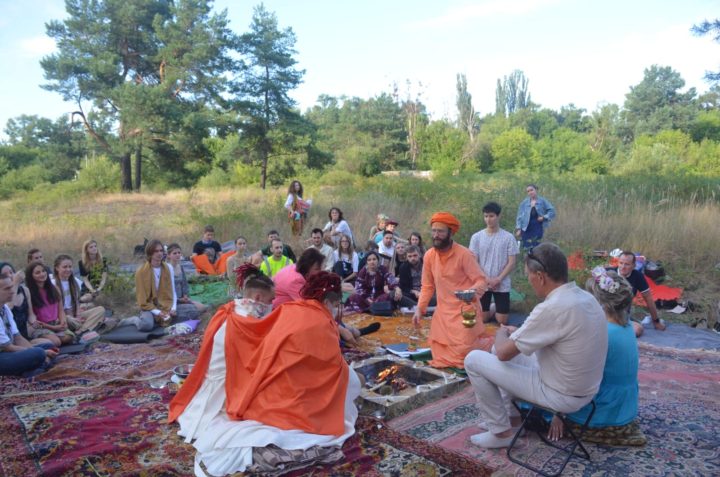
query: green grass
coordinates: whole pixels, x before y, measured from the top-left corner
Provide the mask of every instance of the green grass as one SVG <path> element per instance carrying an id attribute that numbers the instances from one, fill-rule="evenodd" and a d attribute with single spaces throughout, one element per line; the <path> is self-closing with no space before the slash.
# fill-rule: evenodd
<path id="1" fill-rule="evenodd" d="M 330 206 L 340 207 L 353 230 L 358 243 L 364 244 L 377 213 L 386 213 L 399 222 L 402 236 L 416 230 L 428 237 L 428 221 L 433 212 L 445 210 L 455 213 L 463 223 L 456 241 L 466 245 L 472 234 L 483 227 L 482 206 L 492 200 L 502 204 L 501 226 L 512 231 L 517 206 L 525 195 L 525 185 L 531 182 L 539 185 L 539 192 L 555 205 L 559 216 L 547 231 L 546 239 L 558 243 L 568 254 L 579 250 L 589 258 L 593 249 L 631 249 L 664 263 L 668 274 L 667 285 L 684 287 L 687 297 L 703 307 L 694 314 L 679 317 L 691 322 L 707 315 L 720 295 L 718 240 L 720 236 L 720 183 L 704 178 L 556 176 L 538 177 L 519 174 L 470 174 L 438 177 L 432 181 L 407 177 L 380 176 L 365 178 L 335 171 L 323 176 L 312 174 L 300 178 L 305 188 L 305 196 L 314 200 L 306 228 L 306 236 L 312 227 L 324 226 Z M 144 237 L 180 243 L 186 253 L 200 236 L 204 225 L 214 224 L 218 241 L 232 240 L 238 235 L 246 236 L 252 250 L 264 245 L 266 231 L 277 228 L 295 248 L 305 246 L 301 241 L 288 238 L 289 230 L 283 206 L 287 186 L 262 191 L 254 186 L 245 188 L 198 189 L 136 194 L 74 194 L 66 188 L 31 191 L 0 203 L 0 211 L 4 219 L 0 225 L 0 241 L 5 259 L 17 265 L 24 264 L 26 251 L 32 247 L 42 248 L 48 261 L 61 252 L 79 258 L 82 241 L 91 237 L 99 241 L 102 252 L 120 262 L 132 261 L 133 246 L 142 242 Z M 530 307 L 535 303 L 521 273 L 514 273 L 514 283 L 529 296 L 524 307 Z"/>

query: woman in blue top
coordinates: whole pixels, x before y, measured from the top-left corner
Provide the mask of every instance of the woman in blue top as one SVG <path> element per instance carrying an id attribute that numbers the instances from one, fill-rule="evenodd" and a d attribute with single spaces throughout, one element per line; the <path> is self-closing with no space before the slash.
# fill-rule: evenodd
<path id="1" fill-rule="evenodd" d="M 586 285 L 586 289 L 595 296 L 605 312 L 608 323 L 608 350 L 602 379 L 598 393 L 594 398 L 596 410 L 589 424 L 589 428 L 600 428 L 612 426 L 624 426 L 631 423 L 638 415 L 638 365 L 639 361 L 638 346 L 633 327 L 628 322 L 626 310 L 633 298 L 631 285 L 614 271 L 607 271 L 602 267 L 596 267 Z M 567 417 L 572 421 L 579 424 L 584 423 L 592 408 L 589 404 Z M 562 423 L 558 418 L 554 418 L 550 430 L 549 437 L 553 440 L 558 440 L 562 435 Z"/>
<path id="2" fill-rule="evenodd" d="M 551 203 L 546 199 L 537 194 L 537 187 L 534 183 L 526 186 L 527 197 L 519 204 L 516 220 L 515 234 L 518 239 L 522 238 L 523 247 L 530 250 L 535 246 L 539 244 L 542 239 L 544 231 L 555 217 L 555 210 Z"/>

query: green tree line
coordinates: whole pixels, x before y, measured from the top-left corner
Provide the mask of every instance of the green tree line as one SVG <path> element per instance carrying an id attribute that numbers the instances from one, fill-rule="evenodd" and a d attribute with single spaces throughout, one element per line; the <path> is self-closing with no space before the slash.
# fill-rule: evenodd
<path id="1" fill-rule="evenodd" d="M 458 73 L 456 87 L 457 120 L 431 118 L 422 102 L 422 92 L 401 91 L 398 85 L 371 98 L 320 96 L 313 107 L 301 112 L 289 95 L 302 81 L 304 71 L 297 68 L 294 31 L 280 26 L 276 15 L 261 4 L 256 6 L 247 32 L 238 35 L 230 27 L 226 12 L 214 13 L 210 0 L 66 0 L 67 19 L 46 24 L 47 34 L 56 41 L 57 51 L 41 60 L 47 82 L 43 86 L 76 106 L 71 114 L 54 120 L 26 114 L 9 120 L 5 128 L 7 139 L 0 143 L 0 195 L 63 181 L 84 181 L 87 188 L 140 190 L 143 184 L 158 188 L 286 183 L 289 178 L 315 171 L 320 174 L 336 170 L 369 177 L 388 170 L 432 170 L 439 174 L 508 171 L 591 174 L 655 174 L 720 176 L 720 86 L 698 96 L 670 66 L 652 65 L 645 69 L 642 82 L 629 87 L 623 105 L 606 104 L 591 112 L 570 104 L 554 111 L 531 101 L 531 81 L 518 69 L 497 80 L 494 111 L 481 114 L 474 107 L 466 76 Z M 700 23 L 692 28 L 697 35 L 719 32 L 718 21 Z M 708 80 L 717 82 L 720 76 L 709 72 Z"/>

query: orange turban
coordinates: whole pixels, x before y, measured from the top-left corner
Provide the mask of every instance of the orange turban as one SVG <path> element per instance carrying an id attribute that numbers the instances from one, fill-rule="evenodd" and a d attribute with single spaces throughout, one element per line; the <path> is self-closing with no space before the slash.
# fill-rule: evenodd
<path id="1" fill-rule="evenodd" d="M 448 212 L 439 212 L 432 215 L 430 222 L 430 224 L 435 223 L 441 223 L 447 225 L 454 234 L 458 232 L 460 228 L 460 223 L 458 219 L 452 214 Z"/>

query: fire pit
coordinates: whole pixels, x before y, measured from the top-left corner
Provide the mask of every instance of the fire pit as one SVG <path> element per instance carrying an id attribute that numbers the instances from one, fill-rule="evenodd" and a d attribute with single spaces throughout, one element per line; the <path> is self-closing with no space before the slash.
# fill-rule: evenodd
<path id="1" fill-rule="evenodd" d="M 391 356 L 381 356 L 367 359 L 353 364 L 354 369 L 365 377 L 366 383 L 361 392 L 359 406 L 361 413 L 381 418 L 390 419 L 404 414 L 418 407 L 457 392 L 465 384 L 465 379 L 454 374 L 448 373 L 426 366 L 418 366 L 415 362 Z"/>

